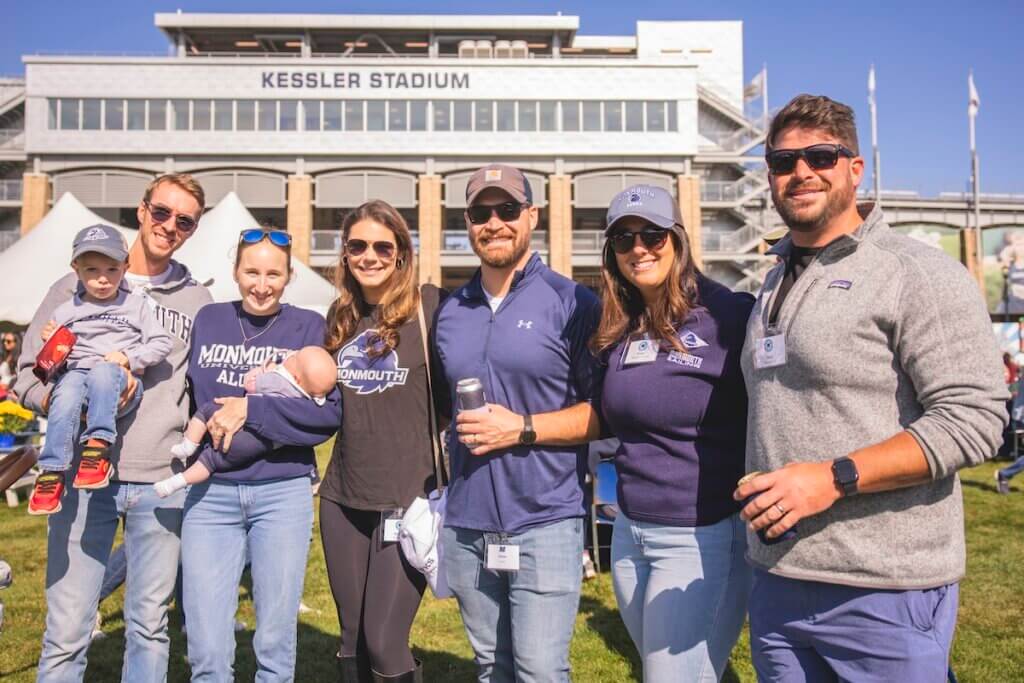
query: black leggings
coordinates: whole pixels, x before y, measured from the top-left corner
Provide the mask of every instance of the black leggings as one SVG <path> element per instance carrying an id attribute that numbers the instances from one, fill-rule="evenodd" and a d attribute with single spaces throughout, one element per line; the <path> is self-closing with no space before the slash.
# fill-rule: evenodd
<path id="1" fill-rule="evenodd" d="M 415 661 L 409 647 L 410 630 L 426 586 L 425 577 L 407 564 L 398 543 L 381 544 L 381 512 L 355 510 L 321 498 L 320 509 L 320 528 L 331 590 L 336 603 L 341 627 L 340 656 L 366 656 L 376 673 L 388 676 L 398 675 L 415 669 Z"/>

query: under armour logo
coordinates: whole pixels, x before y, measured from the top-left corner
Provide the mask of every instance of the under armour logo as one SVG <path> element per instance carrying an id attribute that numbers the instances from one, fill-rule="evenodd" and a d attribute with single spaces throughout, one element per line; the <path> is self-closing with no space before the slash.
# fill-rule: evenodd
<path id="1" fill-rule="evenodd" d="M 526 329 L 532 329 L 533 321 L 529 320 L 525 320 L 519 319 L 517 325 L 517 327 L 521 329 L 525 328 Z"/>

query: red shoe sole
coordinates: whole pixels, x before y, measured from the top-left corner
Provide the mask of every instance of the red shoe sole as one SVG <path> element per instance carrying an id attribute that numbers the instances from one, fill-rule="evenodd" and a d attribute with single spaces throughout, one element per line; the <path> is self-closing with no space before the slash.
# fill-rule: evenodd
<path id="1" fill-rule="evenodd" d="M 111 468 L 104 479 L 95 483 L 85 484 L 80 484 L 77 480 L 73 482 L 72 486 L 77 489 L 84 490 L 89 490 L 105 488 L 108 486 L 113 474 L 113 468 Z"/>
<path id="2" fill-rule="evenodd" d="M 33 509 L 31 505 L 28 508 L 28 514 L 36 516 L 47 516 L 58 512 L 62 509 L 62 505 L 59 501 L 58 504 L 54 509 L 50 510 L 45 510 Z"/>

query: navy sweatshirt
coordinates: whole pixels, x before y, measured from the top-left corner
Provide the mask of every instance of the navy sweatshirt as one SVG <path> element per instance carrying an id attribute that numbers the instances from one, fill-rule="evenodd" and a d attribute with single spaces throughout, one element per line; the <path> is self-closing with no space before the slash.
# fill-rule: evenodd
<path id="1" fill-rule="evenodd" d="M 523 270 L 516 273 L 507 296 L 494 314 L 488 303 L 477 272 L 471 281 L 447 298 L 439 308 L 435 324 L 433 348 L 439 370 L 432 375 L 446 405 L 454 405 L 456 382 L 462 378 L 477 377 L 483 382 L 488 402 L 499 404 L 520 415 L 556 411 L 584 401 L 598 402 L 602 367 L 586 346 L 600 318 L 599 300 L 589 289 L 550 270 L 535 252 Z M 451 466 L 446 525 L 477 530 L 518 533 L 530 528 L 584 515 L 583 483 L 586 467 L 586 445 L 514 447 L 477 456 L 470 454 L 451 429 L 448 439 Z"/>
<path id="2" fill-rule="evenodd" d="M 739 505 L 731 495 L 744 472 L 747 399 L 739 364 L 747 320 L 754 302 L 752 295 L 734 292 L 700 275 L 698 304 L 677 329 L 686 354 L 662 346 L 654 362 L 630 365 L 622 363 L 627 342 L 621 342 L 610 352 L 600 405 L 611 430 L 622 441 L 614 459 L 618 476 L 617 497 L 622 510 L 631 520 L 675 526 L 708 526 L 738 511 Z"/>
<path id="3" fill-rule="evenodd" d="M 324 344 L 325 321 L 318 313 L 284 304 L 276 316 L 252 316 L 243 310 L 239 301 L 209 305 L 200 310 L 194 321 L 188 375 L 196 405 L 202 405 L 216 398 L 244 396 L 244 374 L 278 353 L 297 350 L 305 346 Z M 214 478 L 235 481 L 265 481 L 309 475 L 314 466 L 313 447 L 328 439 L 337 431 L 341 416 L 340 393 L 334 388 L 322 407 L 309 399 L 248 395 L 248 413 L 244 429 L 268 442 L 266 456 L 225 472 L 215 472 Z M 208 435 L 201 448 L 212 449 Z M 290 444 L 275 450 L 272 442 Z M 243 326 L 249 342 L 245 343 L 242 333 Z"/>

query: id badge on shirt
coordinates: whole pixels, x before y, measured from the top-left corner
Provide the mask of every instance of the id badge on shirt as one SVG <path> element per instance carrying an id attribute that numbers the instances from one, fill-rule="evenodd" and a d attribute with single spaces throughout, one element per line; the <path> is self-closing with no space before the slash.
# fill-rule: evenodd
<path id="1" fill-rule="evenodd" d="M 400 508 L 393 510 L 381 512 L 382 526 L 382 534 L 381 538 L 383 543 L 394 543 L 400 541 L 400 535 L 404 510 Z"/>
<path id="2" fill-rule="evenodd" d="M 755 337 L 754 352 L 754 367 L 757 369 L 764 369 L 776 367 L 784 365 L 787 360 L 785 338 L 784 334 L 775 334 L 762 337 Z"/>
<path id="3" fill-rule="evenodd" d="M 518 571 L 520 565 L 519 544 L 511 540 L 505 534 L 485 534 L 485 568 L 494 571 Z"/>
<path id="4" fill-rule="evenodd" d="M 629 366 L 654 362 L 657 358 L 659 347 L 659 343 L 646 337 L 632 341 L 628 345 L 623 360 L 623 365 Z"/>

